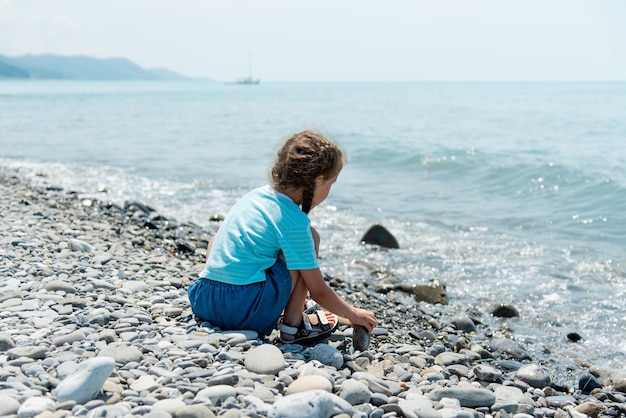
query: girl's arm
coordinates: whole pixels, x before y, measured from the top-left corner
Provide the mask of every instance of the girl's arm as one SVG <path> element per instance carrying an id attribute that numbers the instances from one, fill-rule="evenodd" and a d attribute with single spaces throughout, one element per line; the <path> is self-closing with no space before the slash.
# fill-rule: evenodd
<path id="1" fill-rule="evenodd" d="M 208 244 L 206 254 L 206 259 L 208 262 L 208 260 L 211 250 L 215 236 L 216 235 L 212 236 Z"/>
<path id="2" fill-rule="evenodd" d="M 299 271 L 309 292 L 315 301 L 327 310 L 347 319 L 354 325 L 359 325 L 364 326 L 370 333 L 377 324 L 375 316 L 372 312 L 362 309 L 354 307 L 342 299 L 324 280 L 320 268 Z"/>

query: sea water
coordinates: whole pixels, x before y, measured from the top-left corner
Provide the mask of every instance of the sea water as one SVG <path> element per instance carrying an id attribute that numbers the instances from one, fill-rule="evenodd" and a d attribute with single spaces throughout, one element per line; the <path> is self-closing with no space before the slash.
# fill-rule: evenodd
<path id="1" fill-rule="evenodd" d="M 0 165 L 42 184 L 59 186 L 82 195 L 119 203 L 135 199 L 154 207 L 163 215 L 214 229 L 210 216 L 224 213 L 248 189 L 265 184 L 277 148 L 290 134 L 305 129 L 319 130 L 340 144 L 349 160 L 325 203 L 311 212 L 311 219 L 322 235 L 322 267 L 328 274 L 358 283 L 368 280 L 368 266 L 392 272 L 399 280 L 414 284 L 436 279 L 446 284 L 451 304 L 445 308 L 450 315 L 460 315 L 471 309 L 486 313 L 495 302 L 513 304 L 521 317 L 490 326 L 512 329 L 512 336 L 540 353 L 566 351 L 598 364 L 623 365 L 626 358 L 626 83 L 262 83 L 258 85 L 229 85 L 210 82 L 125 82 L 0 81 Z M 371 225 L 382 224 L 399 240 L 400 250 L 380 251 L 360 244 L 361 237 Z M 576 344 L 567 342 L 566 333 L 578 332 L 584 339 Z"/>

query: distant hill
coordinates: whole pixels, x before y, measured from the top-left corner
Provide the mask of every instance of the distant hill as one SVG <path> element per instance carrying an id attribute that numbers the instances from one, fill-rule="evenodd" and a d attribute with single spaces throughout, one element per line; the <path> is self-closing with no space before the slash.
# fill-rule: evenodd
<path id="1" fill-rule="evenodd" d="M 50 54 L 42 55 L 26 55 L 11 57 L 0 55 L 0 78 L 37 79 L 95 80 L 179 80 L 188 79 L 188 77 L 166 69 L 145 69 L 124 58 L 115 58 L 101 59 L 84 56 L 61 56 Z"/>

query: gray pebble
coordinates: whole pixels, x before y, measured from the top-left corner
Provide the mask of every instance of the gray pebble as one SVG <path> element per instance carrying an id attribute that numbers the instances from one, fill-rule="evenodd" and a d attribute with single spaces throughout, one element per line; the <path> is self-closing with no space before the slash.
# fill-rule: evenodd
<path id="1" fill-rule="evenodd" d="M 480 364 L 473 367 L 473 372 L 477 379 L 489 382 L 501 382 L 503 375 L 501 371 L 491 366 L 484 364 Z"/>
<path id="2" fill-rule="evenodd" d="M 29 418 L 37 416 L 47 411 L 54 411 L 55 407 L 55 404 L 53 400 L 48 398 L 34 396 L 27 398 L 17 411 L 18 418 Z"/>
<path id="3" fill-rule="evenodd" d="M 360 382 L 354 379 L 347 379 L 340 385 L 340 389 L 338 395 L 352 405 L 356 405 L 366 403 L 371 401 L 372 393 L 367 386 Z"/>
<path id="4" fill-rule="evenodd" d="M 20 346 L 9 349 L 7 352 L 9 359 L 16 359 L 22 357 L 26 357 L 32 359 L 41 359 L 45 358 L 47 351 L 47 347 L 39 346 Z"/>
<path id="5" fill-rule="evenodd" d="M 0 416 L 7 416 L 16 414 L 20 406 L 20 402 L 13 397 L 6 395 L 0 394 Z"/>
<path id="6" fill-rule="evenodd" d="M 322 390 L 313 390 L 299 393 L 283 397 L 272 404 L 268 414 L 268 418 L 328 418 L 343 413 L 352 416 L 353 408 L 349 403 L 335 395 Z"/>
<path id="7" fill-rule="evenodd" d="M 84 361 L 80 363 L 73 373 L 66 378 L 54 389 L 53 393 L 59 402 L 74 401 L 81 404 L 89 401 L 98 395 L 105 381 L 111 374 L 115 366 L 113 359 L 108 357 L 96 357 Z"/>
<path id="8" fill-rule="evenodd" d="M 102 349 L 98 355 L 101 356 L 110 357 L 114 359 L 116 363 L 126 364 L 130 362 L 140 362 L 143 358 L 143 353 L 136 347 L 127 345 L 123 343 L 111 343 Z"/>
<path id="9" fill-rule="evenodd" d="M 550 381 L 550 377 L 547 371 L 541 367 L 537 365 L 533 364 L 529 364 L 523 366 L 516 371 L 515 377 L 520 380 L 528 384 L 533 387 L 542 388 L 548 385 Z"/>
<path id="10" fill-rule="evenodd" d="M 252 372 L 262 374 L 276 374 L 286 366 L 286 363 L 282 353 L 276 346 L 269 344 L 264 344 L 259 346 L 251 348 L 246 354 L 244 362 L 246 368 Z"/>
<path id="11" fill-rule="evenodd" d="M 340 351 L 333 347 L 327 344 L 318 344 L 311 349 L 310 356 L 311 360 L 316 360 L 323 364 L 339 369 L 343 366 L 343 356 Z"/>
<path id="12" fill-rule="evenodd" d="M 364 351 L 368 349 L 370 342 L 370 334 L 363 326 L 357 325 L 353 329 L 353 346 L 355 350 L 360 351 Z"/>
<path id="13" fill-rule="evenodd" d="M 14 342 L 9 335 L 8 335 L 4 333 L 0 333 L 0 352 L 4 352 L 11 349 L 15 347 L 15 343 Z"/>
<path id="14" fill-rule="evenodd" d="M 477 388 L 466 384 L 447 388 L 439 388 L 429 393 L 429 397 L 434 401 L 438 401 L 445 397 L 450 398 L 458 399 L 462 407 L 468 407 L 472 408 L 479 407 L 491 407 L 495 402 L 495 395 L 491 390 Z"/>

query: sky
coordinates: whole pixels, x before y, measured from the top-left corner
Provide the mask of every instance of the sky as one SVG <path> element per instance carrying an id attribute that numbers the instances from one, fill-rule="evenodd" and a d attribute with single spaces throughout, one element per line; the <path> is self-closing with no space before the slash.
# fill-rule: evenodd
<path id="1" fill-rule="evenodd" d="M 228 81 L 248 75 L 250 65 L 254 77 L 266 81 L 457 81 L 626 80 L 626 0 L 320 0 L 312 1 L 290 0 L 0 0 L 0 54 L 11 56 L 30 54 L 88 55 L 100 58 L 124 57 L 146 68 L 167 68 L 189 76 Z"/>

